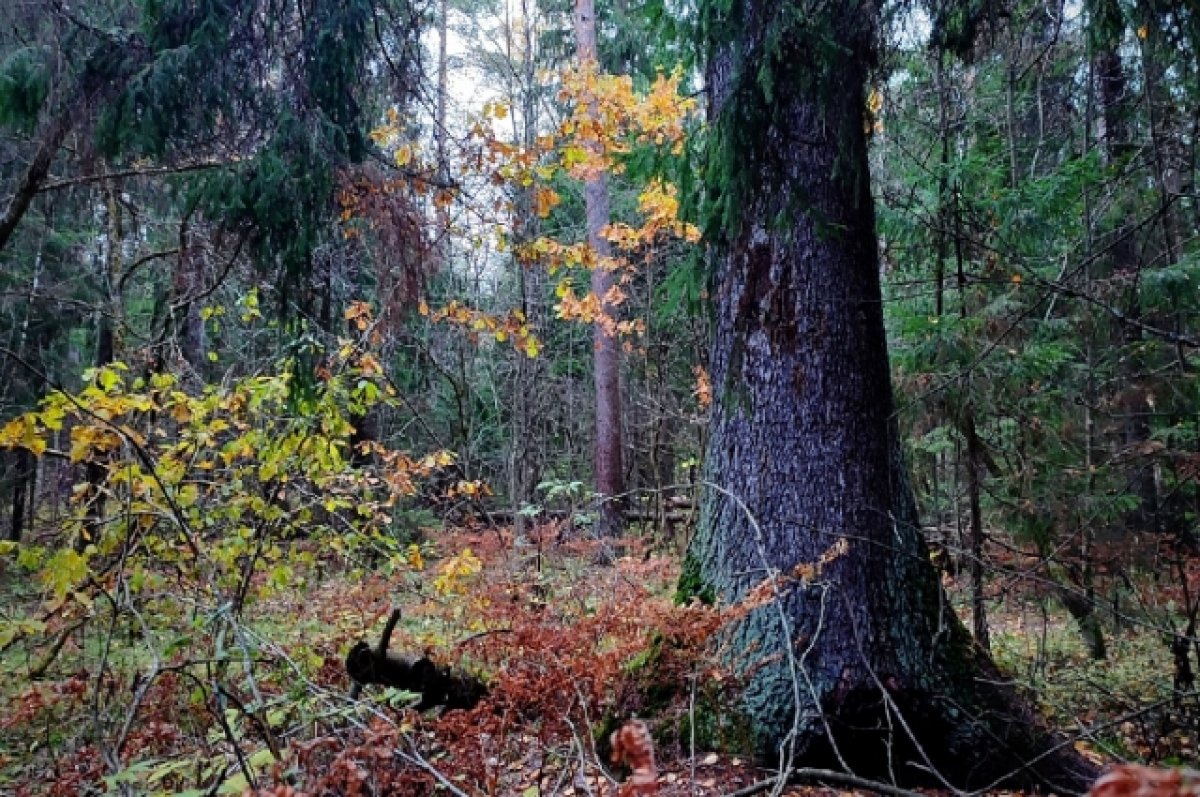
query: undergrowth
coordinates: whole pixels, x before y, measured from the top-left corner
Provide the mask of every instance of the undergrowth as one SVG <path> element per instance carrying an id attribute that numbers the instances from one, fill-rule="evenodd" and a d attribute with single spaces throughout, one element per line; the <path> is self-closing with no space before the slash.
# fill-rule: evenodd
<path id="1" fill-rule="evenodd" d="M 679 570 L 677 559 L 649 554 L 633 542 L 611 567 L 594 566 L 597 552 L 589 543 L 557 543 L 548 527 L 521 544 L 491 528 L 438 533 L 410 556 L 412 566 L 385 573 L 319 555 L 297 573 L 296 588 L 254 603 L 204 658 L 187 639 L 149 638 L 132 617 L 112 618 L 97 604 L 86 624 L 66 636 L 42 678 L 30 681 L 28 673 L 66 629 L 52 625 L 7 644 L 0 656 L 0 791 L 18 797 L 84 795 L 230 795 L 251 792 L 280 795 L 609 795 L 625 775 L 608 764 L 609 734 L 632 716 L 647 720 L 659 760 L 661 794 L 728 794 L 763 777 L 745 753 L 754 742 L 737 709 L 736 685 L 720 665 L 712 643 L 722 615 L 697 601 L 681 607 L 673 601 Z M 1007 595 L 989 604 L 994 656 L 1061 729 L 1089 729 L 1078 747 L 1094 755 L 1156 762 L 1195 761 L 1192 709 L 1173 693 L 1163 639 L 1140 625 L 1109 631 L 1110 660 L 1092 663 L 1064 610 L 1043 596 Z M 391 641 L 391 651 L 429 657 L 483 679 L 490 692 L 471 711 L 413 711 L 417 695 L 369 686 L 359 702 L 350 700 L 343 659 L 355 641 L 377 642 L 386 617 L 397 606 L 403 618 Z M 1 575 L 7 614 L 37 624 L 40 603 L 11 561 Z M 212 618 L 198 614 L 190 620 L 199 637 Z M 177 651 L 153 667 L 148 651 Z"/>
<path id="2" fill-rule="evenodd" d="M 692 744 L 717 745 L 739 732 L 728 680 L 706 650 L 718 616 L 705 607 L 673 605 L 670 592 L 678 572 L 669 558 L 633 556 L 618 559 L 614 567 L 588 567 L 595 552 L 578 546 L 513 546 L 507 536 L 488 531 L 444 536 L 426 550 L 424 568 L 387 577 L 317 563 L 304 579 L 309 587 L 259 602 L 237 628 L 241 639 L 208 662 L 180 656 L 163 663 L 152 683 L 145 683 L 146 662 L 138 656 L 141 640 L 129 629 L 109 634 L 99 621 L 69 636 L 43 681 L 22 679 L 35 645 L 13 644 L 1 660 L 6 677 L 0 786 L 15 795 L 136 794 L 237 794 L 251 787 L 279 794 L 432 794 L 443 777 L 470 794 L 524 793 L 529 789 L 602 788 L 615 776 L 604 766 L 608 728 L 634 715 L 649 718 L 662 756 L 695 758 Z M 412 695 L 370 687 L 361 702 L 350 702 L 342 662 L 347 649 L 360 638 L 374 643 L 392 606 L 401 608 L 404 620 L 392 638 L 392 651 L 425 654 L 478 675 L 489 685 L 489 696 L 472 711 L 414 713 Z M 482 565 L 448 570 L 466 551 Z"/>

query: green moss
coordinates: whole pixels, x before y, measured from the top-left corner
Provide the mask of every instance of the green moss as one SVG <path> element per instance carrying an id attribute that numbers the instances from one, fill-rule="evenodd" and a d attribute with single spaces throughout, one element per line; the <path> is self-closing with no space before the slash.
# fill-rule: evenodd
<path id="1" fill-rule="evenodd" d="M 689 751 L 694 743 L 697 750 L 717 750 L 736 754 L 753 755 L 756 739 L 750 718 L 734 704 L 734 693 L 727 689 L 727 681 L 697 682 L 694 693 L 688 694 L 693 685 L 685 678 L 681 678 L 678 657 L 691 655 L 668 634 L 654 633 L 647 646 L 624 664 L 623 670 L 631 679 L 638 695 L 639 715 L 647 722 L 657 746 Z M 608 737 L 621 723 L 608 715 L 595 729 L 598 750 L 609 743 Z"/>
<path id="2" fill-rule="evenodd" d="M 684 604 L 697 597 L 705 605 L 715 605 L 716 596 L 713 587 L 705 581 L 702 575 L 699 560 L 690 553 L 684 559 L 674 601 L 678 604 Z"/>
<path id="3" fill-rule="evenodd" d="M 624 671 L 633 675 L 651 668 L 661 657 L 663 637 L 661 633 L 656 632 L 652 637 L 650 645 L 644 650 L 630 658 L 623 666 Z"/>
<path id="4" fill-rule="evenodd" d="M 731 706 L 723 705 L 716 695 L 701 695 L 697 701 L 694 710 L 680 718 L 676 740 L 661 739 L 664 743 L 668 741 L 677 741 L 682 750 L 691 750 L 693 743 L 692 734 L 695 729 L 694 748 L 699 751 L 718 751 L 731 754 L 751 756 L 755 754 L 757 741 L 751 720 L 742 712 Z"/>
<path id="5" fill-rule="evenodd" d="M 772 131 L 788 129 L 794 97 L 807 96 L 827 109 L 845 93 L 845 75 L 860 65 L 873 65 L 876 56 L 869 26 L 855 23 L 838 4 L 829 4 L 821 11 L 796 3 L 764 4 L 769 11 L 749 18 L 742 5 L 719 0 L 700 3 L 700 24 L 710 64 L 724 62 L 728 81 L 720 111 L 710 130 L 706 166 L 705 234 L 711 242 L 738 235 L 745 208 L 753 206 L 753 198 L 787 195 L 785 205 L 774 207 L 774 215 L 785 223 L 807 209 L 797 206 L 804 198 L 780 191 L 780 179 L 788 173 L 786 160 L 795 154 L 770 145 Z M 857 157 L 838 159 L 843 178 L 854 182 L 865 177 L 858 173 Z M 845 129 L 834 137 L 840 142 L 855 141 L 854 130 Z M 862 125 L 860 117 L 842 119 L 840 124 Z"/>
<path id="6" fill-rule="evenodd" d="M 625 718 L 618 717 L 610 712 L 605 714 L 598 722 L 593 724 L 592 733 L 593 745 L 599 759 L 603 761 L 609 761 L 612 751 L 611 736 L 623 723 Z"/>

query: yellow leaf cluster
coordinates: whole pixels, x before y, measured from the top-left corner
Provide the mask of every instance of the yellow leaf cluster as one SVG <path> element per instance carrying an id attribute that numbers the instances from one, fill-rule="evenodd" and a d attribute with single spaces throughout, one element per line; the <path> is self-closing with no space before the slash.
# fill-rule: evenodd
<path id="1" fill-rule="evenodd" d="M 37 456 L 41 456 L 48 448 L 36 415 L 24 415 L 11 420 L 0 429 L 0 448 L 25 448 Z"/>
<path id="2" fill-rule="evenodd" d="M 561 198 L 554 190 L 540 185 L 535 192 L 535 208 L 537 215 L 541 218 L 547 218 L 554 207 L 561 203 Z"/>
<path id="3" fill-rule="evenodd" d="M 57 601 L 70 594 L 86 600 L 91 557 L 107 560 L 121 550 L 134 574 L 147 562 L 170 563 L 184 584 L 215 593 L 234 588 L 246 576 L 245 559 L 252 549 L 271 573 L 251 591 L 284 589 L 294 579 L 280 542 L 301 531 L 310 540 L 326 534 L 345 550 L 380 533 L 390 522 L 388 511 L 401 495 L 415 493 L 416 481 L 454 463 L 448 451 L 416 458 L 372 442 L 363 447 L 370 467 L 350 461 L 351 418 L 382 399 L 374 376 L 382 370 L 374 355 L 347 344 L 346 356 L 326 358 L 328 376 L 302 401 L 296 401 L 290 372 L 254 376 L 189 392 L 167 373 L 130 379 L 129 369 L 120 363 L 87 372 L 88 385 L 75 394 L 52 393 L 37 410 L 0 424 L 0 448 L 22 448 L 45 455 L 49 435 L 67 428 L 71 461 L 99 465 L 73 487 L 73 513 L 63 520 L 65 544 L 25 560 Z M 352 305 L 346 318 L 370 318 L 366 305 Z M 484 485 L 464 485 L 462 489 L 484 495 Z"/>
<path id="4" fill-rule="evenodd" d="M 423 300 L 420 313 L 434 322 L 445 322 L 465 328 L 471 342 L 478 342 L 480 334 L 485 334 L 491 337 L 499 344 L 510 340 L 517 350 L 522 351 L 530 358 L 536 357 L 540 351 L 540 343 L 530 327 L 524 314 L 519 310 L 513 310 L 504 317 L 498 317 L 471 307 L 457 300 L 453 300 L 440 310 L 432 311 Z"/>
<path id="5" fill-rule="evenodd" d="M 451 498 L 458 498 L 475 499 L 490 496 L 494 494 L 492 490 L 488 484 L 482 481 L 476 480 L 469 481 L 465 480 L 461 480 L 447 490 L 446 497 Z"/>
<path id="6" fill-rule="evenodd" d="M 650 146 L 681 155 L 698 104 L 694 97 L 681 96 L 683 69 L 659 74 L 645 92 L 636 91 L 631 77 L 601 74 L 593 61 L 560 74 L 559 98 L 570 110 L 553 131 L 539 135 L 531 145 L 504 140 L 500 133 L 507 126 L 496 124 L 510 115 L 509 105 L 502 101 L 487 102 L 471 125 L 472 148 L 468 166 L 496 187 L 510 191 L 492 204 L 496 213 L 531 213 L 547 219 L 563 200 L 550 182 L 568 177 L 579 182 L 622 172 L 627 155 L 637 147 Z M 641 335 L 646 325 L 641 319 L 621 319 L 618 311 L 625 301 L 624 288 L 635 272 L 634 259 L 649 262 L 658 247 L 673 238 L 693 245 L 701 239 L 699 229 L 679 219 L 680 205 L 677 188 L 664 180 L 654 180 L 640 193 L 638 206 L 641 224 L 611 223 L 601 233 L 617 256 L 599 252 L 586 241 L 564 242 L 546 235 L 509 246 L 509 235 L 515 224 L 497 223 L 497 251 L 511 250 L 517 262 L 526 267 L 539 267 L 553 274 L 575 268 L 623 272 L 618 287 L 603 297 L 577 296 L 567 281 L 559 282 L 555 310 L 559 318 L 600 325 L 612 335 Z M 496 318 L 454 302 L 437 311 L 422 302 L 419 312 L 433 321 L 453 323 L 468 329 L 473 340 L 486 333 L 501 342 L 511 339 L 514 347 L 536 357 L 541 345 L 523 318 Z"/>
<path id="7" fill-rule="evenodd" d="M 359 300 L 351 303 L 343 314 L 345 319 L 352 322 L 359 331 L 365 331 L 371 323 L 373 314 L 370 305 L 366 302 Z"/>
<path id="8" fill-rule="evenodd" d="M 70 435 L 71 442 L 70 459 L 71 463 L 78 463 L 89 460 L 98 455 L 116 451 L 121 446 L 121 437 L 108 427 L 93 425 L 77 425 L 72 428 Z"/>
<path id="9" fill-rule="evenodd" d="M 642 243 L 649 243 L 659 234 L 670 234 L 694 244 L 700 240 L 700 230 L 694 225 L 680 221 L 678 217 L 679 207 L 678 192 L 675 186 L 656 179 L 650 182 L 639 196 L 639 208 L 647 220 L 640 234 Z"/>
<path id="10" fill-rule="evenodd" d="M 482 563 L 469 547 L 460 552 L 444 562 L 439 569 L 439 574 L 434 581 L 434 588 L 440 595 L 447 595 L 460 593 L 468 580 L 482 570 Z"/>
<path id="11" fill-rule="evenodd" d="M 677 154 L 682 151 L 686 121 L 697 105 L 693 98 L 680 96 L 679 91 L 683 70 L 677 69 L 669 76 L 660 73 L 645 95 L 638 95 L 629 76 L 600 74 L 593 62 L 568 71 L 563 76 L 559 99 L 573 106 L 572 113 L 560 125 L 559 138 L 573 141 L 575 146 L 568 155 L 564 147 L 563 165 L 578 179 L 588 179 L 600 171 L 621 171 L 613 156 L 628 153 L 635 143 L 668 146 Z"/>
<path id="12" fill-rule="evenodd" d="M 423 571 L 426 567 L 420 547 L 416 544 L 410 544 L 406 550 L 406 559 L 409 565 L 416 571 Z"/>
<path id="13" fill-rule="evenodd" d="M 560 318 L 566 320 L 578 321 L 584 323 L 594 323 L 601 317 L 600 303 L 598 297 L 591 293 L 586 294 L 583 298 L 577 296 L 569 282 L 565 281 L 559 283 L 556 292 L 559 301 L 555 306 L 556 315 Z"/>

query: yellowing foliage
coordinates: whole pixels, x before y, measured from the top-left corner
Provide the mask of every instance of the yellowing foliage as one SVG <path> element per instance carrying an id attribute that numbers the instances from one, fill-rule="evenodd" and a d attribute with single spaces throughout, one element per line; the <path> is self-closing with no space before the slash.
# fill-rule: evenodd
<path id="1" fill-rule="evenodd" d="M 600 74 L 592 63 L 562 73 L 559 99 L 571 109 L 553 132 L 539 137 L 533 147 L 519 146 L 495 137 L 493 121 L 505 118 L 508 106 L 488 102 L 471 131 L 480 144 L 476 167 L 498 186 L 510 186 L 530 192 L 533 212 L 540 218 L 547 218 L 562 199 L 548 183 L 565 177 L 582 182 L 604 174 L 622 174 L 625 157 L 637 146 L 655 146 L 677 154 L 682 151 L 688 118 L 696 109 L 696 100 L 679 95 L 682 71 L 659 75 L 643 95 L 635 91 L 631 77 Z M 550 236 L 540 236 L 513 246 L 514 257 L 525 267 L 539 267 L 553 274 L 572 269 L 604 269 L 630 276 L 636 269 L 636 257 L 651 257 L 655 249 L 672 238 L 694 245 L 701 236 L 696 226 L 680 220 L 677 187 L 657 178 L 646 185 L 639 195 L 638 210 L 643 222 L 637 226 L 620 222 L 608 225 L 602 234 L 619 255 L 602 257 L 587 241 L 564 242 Z M 613 311 L 625 301 L 622 287 L 608 297 L 577 296 L 569 279 L 564 278 L 557 283 L 555 313 L 560 318 L 603 326 L 613 335 L 638 335 L 646 327 L 641 319 L 622 320 Z M 454 302 L 431 316 L 470 326 L 478 325 L 479 319 Z M 513 344 L 535 357 L 540 345 L 535 340 L 521 336 Z"/>
<path id="2" fill-rule="evenodd" d="M 523 313 L 518 310 L 511 311 L 505 318 L 500 318 L 468 306 L 457 300 L 452 300 L 447 306 L 432 312 L 423 301 L 419 312 L 434 322 L 445 322 L 468 329 L 468 337 L 473 342 L 478 342 L 481 334 L 491 336 L 498 344 L 511 340 L 513 346 L 531 358 L 536 357 L 540 349 L 540 344 L 531 329 Z"/>
<path id="3" fill-rule="evenodd" d="M 434 581 L 434 588 L 440 595 L 448 595 L 461 593 L 467 581 L 482 570 L 482 563 L 470 548 L 466 548 L 444 562 L 439 569 L 439 574 Z"/>
<path id="4" fill-rule="evenodd" d="M 63 521 L 65 535 L 48 550 L 23 543 L 17 560 L 37 573 L 51 600 L 60 602 L 69 594 L 86 601 L 119 562 L 133 582 L 143 584 L 169 568 L 178 578 L 173 594 L 209 595 L 219 605 L 237 606 L 290 585 L 294 577 L 285 547 L 292 538 L 320 542 L 345 555 L 364 545 L 389 553 L 392 565 L 424 567 L 419 554 L 403 550 L 388 533 L 397 500 L 416 491 L 420 480 L 454 463 L 453 455 L 444 451 L 416 457 L 372 441 L 361 446 L 364 464 L 354 465 L 349 444 L 356 420 L 376 404 L 391 401 L 377 356 L 347 341 L 311 374 L 296 374 L 296 361 L 284 361 L 278 371 L 190 391 L 164 373 L 131 380 L 129 369 L 120 363 L 87 372 L 88 384 L 75 394 L 52 393 L 35 410 L 0 427 L 0 448 L 24 448 L 39 456 L 47 453 L 50 437 L 67 428 L 70 461 L 90 466 L 72 492 L 72 514 Z M 356 301 L 345 314 L 360 331 L 372 326 L 370 306 Z M 463 494 L 484 495 L 487 487 L 478 483 L 463 483 Z M 265 580 L 253 577 L 261 568 L 269 575 Z"/>

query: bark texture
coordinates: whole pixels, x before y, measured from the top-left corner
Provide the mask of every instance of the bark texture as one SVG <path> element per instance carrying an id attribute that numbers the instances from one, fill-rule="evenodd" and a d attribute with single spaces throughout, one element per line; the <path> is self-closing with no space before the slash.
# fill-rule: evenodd
<path id="1" fill-rule="evenodd" d="M 600 497 L 599 532 L 606 536 L 616 536 L 622 529 L 622 498 L 624 491 L 623 446 L 620 379 L 620 348 L 614 332 L 600 322 L 594 325 L 594 380 L 596 396 L 594 461 L 596 490 Z M 589 245 L 603 262 L 612 256 L 611 246 L 601 233 L 610 221 L 609 194 L 606 175 L 600 174 L 585 184 L 586 219 Z M 581 64 L 598 64 L 595 0 L 576 0 L 575 19 L 578 58 Z M 592 272 L 591 289 L 598 299 L 604 316 L 614 317 L 618 309 L 607 299 L 614 285 L 613 273 L 599 265 Z"/>
<path id="2" fill-rule="evenodd" d="M 715 133 L 710 174 L 737 179 L 741 188 L 711 183 L 712 191 L 728 191 L 723 240 L 717 243 L 715 340 L 711 361 L 715 400 L 701 522 L 685 565 L 681 589 L 734 603 L 777 574 L 775 597 L 730 625 L 723 642 L 733 664 L 748 678 L 743 698 L 764 755 L 904 782 L 982 788 L 1000 782 L 1072 792 L 1083 791 L 1095 771 L 1045 729 L 1003 680 L 947 603 L 921 537 L 896 435 L 883 321 L 864 125 L 864 91 L 876 34 L 872 4 L 827 4 L 802 15 L 799 1 L 736 0 L 726 12 L 718 2 L 708 9 L 711 51 L 708 74 Z M 721 168 L 734 157 L 737 171 Z"/>

